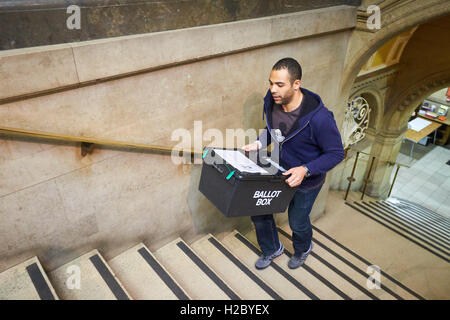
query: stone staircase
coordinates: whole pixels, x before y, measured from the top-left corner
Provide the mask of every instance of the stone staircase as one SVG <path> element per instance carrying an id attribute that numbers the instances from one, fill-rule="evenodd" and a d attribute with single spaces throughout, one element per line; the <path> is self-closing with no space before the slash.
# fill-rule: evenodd
<path id="1" fill-rule="evenodd" d="M 387 200 L 346 202 L 346 204 L 361 214 L 414 243 L 418 246 L 440 258 L 447 262 L 450 262 L 450 219 L 434 212 L 424 207 L 407 200 L 396 198 L 390 198 Z"/>
<path id="2" fill-rule="evenodd" d="M 245 235 L 236 230 L 215 236 L 210 233 L 190 244 L 179 238 L 152 252 L 142 242 L 106 262 L 96 249 L 46 274 L 37 257 L 35 257 L 9 269 L 0 274 L 0 299 L 58 299 L 67 300 L 96 299 L 114 299 L 123 300 L 130 299 L 237 300 L 282 300 L 289 299 L 312 300 L 326 299 L 341 300 L 359 299 L 370 300 L 424 299 L 422 297 L 386 273 L 380 272 L 383 279 L 379 289 L 369 289 L 369 280 L 371 263 L 314 226 L 314 247 L 304 266 L 294 270 L 288 268 L 287 263 L 293 251 L 289 225 L 279 227 L 280 239 L 285 247 L 285 253 L 274 260 L 270 266 L 263 270 L 256 270 L 253 265 L 261 253 L 256 241 L 256 235 L 253 230 Z"/>

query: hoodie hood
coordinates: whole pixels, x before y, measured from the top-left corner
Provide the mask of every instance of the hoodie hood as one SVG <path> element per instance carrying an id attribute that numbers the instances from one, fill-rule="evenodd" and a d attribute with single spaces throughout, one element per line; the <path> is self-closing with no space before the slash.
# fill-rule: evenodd
<path id="1" fill-rule="evenodd" d="M 317 187 L 324 183 L 327 171 L 331 170 L 335 166 L 344 159 L 344 151 L 340 134 L 335 121 L 333 112 L 327 109 L 319 95 L 307 89 L 301 88 L 302 93 L 317 101 L 317 105 L 310 103 L 306 104 L 306 108 L 303 115 L 298 120 L 296 129 L 291 131 L 285 139 L 280 143 L 272 136 L 271 121 L 274 100 L 269 89 L 264 99 L 263 117 L 266 116 L 267 129 L 263 136 L 258 139 L 265 141 L 265 147 L 274 141 L 280 145 L 278 149 L 279 153 L 280 164 L 287 169 L 304 165 L 310 170 L 310 176 L 303 180 L 299 188 L 302 189 L 312 189 Z"/>
<path id="2" fill-rule="evenodd" d="M 314 98 L 318 103 L 316 107 L 298 120 L 298 128 L 302 128 L 324 107 L 324 105 L 319 95 L 309 90 L 304 88 L 300 88 L 302 94 L 308 94 Z M 274 102 L 272 95 L 269 88 L 264 99 L 263 120 L 265 117 L 268 130 L 271 132 L 271 124 L 269 120 L 271 118 L 271 114 Z M 288 139 L 292 134 L 292 133 L 285 138 Z"/>

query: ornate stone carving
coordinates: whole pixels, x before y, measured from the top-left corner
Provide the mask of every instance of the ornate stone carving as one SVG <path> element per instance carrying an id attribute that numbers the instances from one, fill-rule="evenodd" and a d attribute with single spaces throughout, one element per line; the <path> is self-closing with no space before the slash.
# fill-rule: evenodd
<path id="1" fill-rule="evenodd" d="M 411 107 L 412 103 L 419 98 L 425 98 L 426 95 L 430 94 L 433 90 L 437 90 L 449 83 L 450 83 L 450 78 L 445 74 L 441 79 L 424 79 L 417 84 L 417 85 L 413 87 L 408 89 L 409 94 L 407 93 L 403 95 L 404 98 L 400 101 L 402 101 L 398 108 L 399 111 L 404 111 L 406 107 Z"/>
<path id="2" fill-rule="evenodd" d="M 365 130 L 367 129 L 369 122 L 369 115 L 371 110 L 369 104 L 363 97 L 359 96 L 347 103 L 347 108 L 344 119 L 343 130 L 344 148 L 354 144 L 361 140 L 365 137 Z"/>
<path id="3" fill-rule="evenodd" d="M 395 75 L 398 71 L 398 67 L 396 66 L 391 66 L 378 70 L 368 72 L 363 75 L 360 75 L 356 78 L 352 87 L 353 90 L 362 88 L 381 80 L 385 80 L 390 77 Z"/>

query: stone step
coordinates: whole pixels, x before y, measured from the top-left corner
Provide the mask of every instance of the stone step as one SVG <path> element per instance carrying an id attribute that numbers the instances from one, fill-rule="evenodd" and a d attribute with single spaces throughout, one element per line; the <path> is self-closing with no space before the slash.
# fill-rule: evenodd
<path id="1" fill-rule="evenodd" d="M 93 250 L 87 253 L 49 273 L 49 278 L 61 299 L 68 300 L 127 300 L 132 298 L 130 296 L 114 274 L 111 269 L 97 250 Z"/>
<path id="2" fill-rule="evenodd" d="M 400 202 L 396 203 L 395 199 L 390 199 L 387 201 L 372 201 L 368 202 L 364 201 L 362 202 L 385 210 L 411 223 L 420 226 L 428 231 L 441 237 L 442 240 L 449 241 L 450 239 L 450 219 L 433 212 L 435 215 L 429 215 L 421 211 L 417 210 L 414 206 Z"/>
<path id="3" fill-rule="evenodd" d="M 154 254 L 155 256 L 173 276 L 189 295 L 192 299 L 201 300 L 207 299 L 218 300 L 226 300 L 228 299 L 237 300 L 241 299 L 222 278 L 214 272 L 212 268 L 189 247 L 180 237 L 157 250 Z"/>
<path id="4" fill-rule="evenodd" d="M 446 246 L 432 238 L 428 235 L 413 228 L 400 221 L 396 220 L 391 217 L 383 215 L 376 211 L 357 202 L 352 203 L 346 202 L 346 205 L 350 207 L 360 214 L 368 218 L 372 221 L 375 221 L 396 234 L 414 243 L 423 249 L 431 253 L 448 262 L 450 262 L 450 250 L 448 250 Z"/>
<path id="5" fill-rule="evenodd" d="M 338 254 L 330 250 L 320 241 L 313 239 L 314 247 L 313 252 L 319 256 L 348 277 L 353 281 L 360 287 L 367 291 L 365 299 L 382 300 L 396 300 L 396 297 L 390 294 L 383 290 L 374 290 L 367 287 L 367 282 L 370 276 L 369 274 L 365 272 L 367 268 L 363 270 L 359 270 L 343 259 L 340 259 Z M 284 228 L 279 228 L 280 233 L 284 232 L 290 234 L 290 230 L 288 226 Z"/>
<path id="6" fill-rule="evenodd" d="M 436 226 L 441 227 L 445 226 L 448 233 L 448 227 L 450 227 L 450 218 L 447 217 L 416 203 L 412 201 L 407 200 L 394 197 L 391 197 L 386 200 L 381 200 L 371 201 L 376 203 L 395 207 L 396 208 L 409 213 L 413 213 L 416 216 L 421 217 L 427 220 L 436 224 Z"/>
<path id="7" fill-rule="evenodd" d="M 368 272 L 368 268 L 375 265 L 359 254 L 346 247 L 328 235 L 317 227 L 313 226 L 313 242 L 318 246 L 329 252 L 340 260 L 342 261 L 364 277 L 368 278 L 370 275 Z M 422 297 L 401 283 L 390 275 L 381 270 L 381 280 L 380 289 L 383 293 L 379 294 L 386 299 L 424 299 Z M 286 232 L 290 232 L 289 226 L 284 226 L 283 228 Z"/>
<path id="8" fill-rule="evenodd" d="M 126 288 L 132 297 L 139 300 L 162 300 L 191 299 L 188 295 L 142 242 L 108 261 L 108 263 L 115 273 L 117 277 Z"/>
<path id="9" fill-rule="evenodd" d="M 319 299 L 324 300 L 336 300 L 351 299 L 346 295 L 333 284 L 314 269 L 309 266 L 303 268 L 291 269 L 287 266 L 291 255 L 288 249 L 286 249 L 286 245 L 280 235 L 280 239 L 285 247 L 285 254 L 278 257 L 272 262 L 276 264 L 285 272 L 301 283 L 313 294 Z M 252 243 L 256 247 L 260 248 L 257 243 L 256 234 L 254 229 L 245 235 Z"/>
<path id="10" fill-rule="evenodd" d="M 284 299 L 303 300 L 317 299 L 317 296 L 314 295 L 299 282 L 288 273 L 275 263 L 273 263 L 268 267 L 262 270 L 257 270 L 255 267 L 255 263 L 260 254 L 254 251 L 259 249 L 241 234 L 235 230 L 225 237 L 221 241 L 237 258 L 262 279 L 275 290 L 282 293 Z M 282 255 L 276 259 L 282 258 L 284 256 Z"/>
<path id="11" fill-rule="evenodd" d="M 341 297 L 346 300 L 366 300 L 379 299 L 367 289 L 365 284 L 361 285 L 347 274 L 341 270 L 343 262 L 338 261 L 337 265 L 332 264 L 316 251 L 316 246 L 314 246 L 304 265 L 297 269 L 303 269 L 313 274 L 318 279 L 325 284 Z M 288 233 L 281 229 L 279 229 L 279 237 L 285 248 L 289 257 L 294 253 L 292 241 Z"/>
<path id="12" fill-rule="evenodd" d="M 33 257 L 23 262 L 0 273 L 0 300 L 57 300 L 59 299 L 53 287 L 48 278 L 37 257 Z"/>
<path id="13" fill-rule="evenodd" d="M 360 202 L 354 202 L 361 206 L 369 209 L 379 216 L 400 226 L 408 230 L 413 230 L 416 234 L 429 241 L 436 244 L 442 248 L 447 250 L 447 253 L 450 249 L 450 244 L 449 227 L 441 226 L 432 220 L 419 217 L 414 213 L 410 212 L 406 214 L 402 211 L 394 207 L 381 202 L 372 202 L 358 201 Z"/>
<path id="14" fill-rule="evenodd" d="M 248 300 L 267 300 L 271 299 L 282 300 L 282 296 L 273 289 L 263 280 L 237 258 L 228 248 L 212 235 L 209 234 L 190 245 L 195 252 L 208 263 L 220 277 L 226 281 L 241 298 Z"/>

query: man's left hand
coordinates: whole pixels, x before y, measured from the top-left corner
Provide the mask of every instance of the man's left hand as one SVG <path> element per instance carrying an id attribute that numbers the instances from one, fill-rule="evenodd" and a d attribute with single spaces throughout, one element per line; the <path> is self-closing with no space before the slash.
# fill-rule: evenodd
<path id="1" fill-rule="evenodd" d="M 306 175 L 306 169 L 302 166 L 298 166 L 300 167 L 294 167 L 283 173 L 283 175 L 287 175 L 292 174 L 289 178 L 284 181 L 289 184 L 290 187 L 295 187 L 301 184 L 302 181 Z"/>

